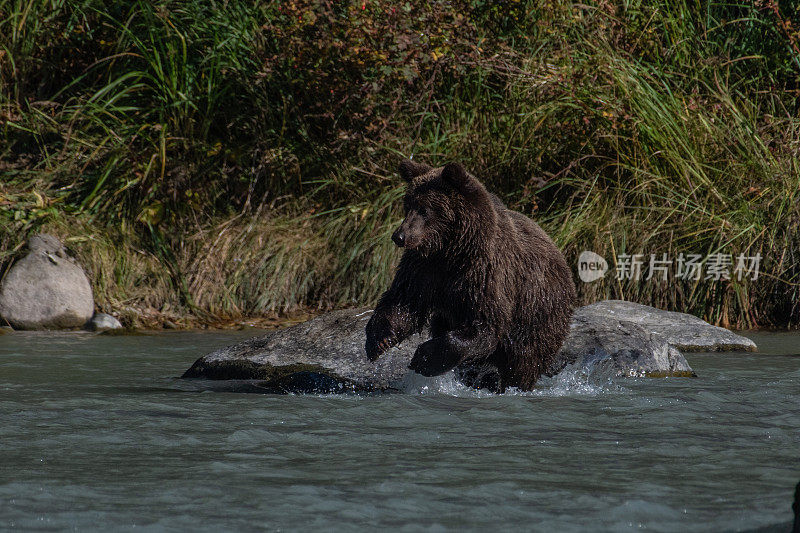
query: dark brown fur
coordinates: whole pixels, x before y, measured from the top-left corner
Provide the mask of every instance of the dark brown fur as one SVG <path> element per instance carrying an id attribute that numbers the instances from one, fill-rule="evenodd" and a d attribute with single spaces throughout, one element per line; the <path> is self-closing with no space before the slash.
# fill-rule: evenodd
<path id="1" fill-rule="evenodd" d="M 405 250 L 390 288 L 383 294 L 367 327 L 366 352 L 371 360 L 412 334 L 430 325 L 431 339 L 419 346 L 409 368 L 427 376 L 437 375 L 454 368 L 465 381 L 474 386 L 503 390 L 508 386 L 530 391 L 552 361 L 568 332 L 575 294 L 572 276 L 563 256 L 543 230 L 529 218 L 508 209 L 476 179 L 455 163 L 437 169 L 406 160 L 400 166 L 400 175 L 409 183 L 405 201 L 406 218 L 392 238 Z"/>

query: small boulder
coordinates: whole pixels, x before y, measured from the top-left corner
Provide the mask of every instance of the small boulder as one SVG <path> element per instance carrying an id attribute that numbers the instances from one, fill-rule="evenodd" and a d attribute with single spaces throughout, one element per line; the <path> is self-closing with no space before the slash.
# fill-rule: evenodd
<path id="1" fill-rule="evenodd" d="M 68 256 L 64 247 L 59 240 L 49 234 L 39 234 L 28 241 L 28 254 L 14 263 L 0 286 L 0 316 L 4 322 L 16 329 L 52 329 L 81 327 L 93 316 L 94 304 L 91 286 L 83 270 L 72 257 Z"/>
<path id="2" fill-rule="evenodd" d="M 109 314 L 101 313 L 95 313 L 91 320 L 85 325 L 85 330 L 101 332 L 112 330 L 122 329 L 123 327 L 119 320 Z"/>

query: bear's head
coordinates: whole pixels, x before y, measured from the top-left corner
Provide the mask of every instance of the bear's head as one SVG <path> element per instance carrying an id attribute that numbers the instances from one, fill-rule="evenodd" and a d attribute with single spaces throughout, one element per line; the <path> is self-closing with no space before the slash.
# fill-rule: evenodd
<path id="1" fill-rule="evenodd" d="M 489 194 L 480 182 L 457 163 L 449 163 L 443 167 L 435 168 L 406 159 L 400 164 L 399 173 L 408 185 L 404 201 L 405 219 L 391 237 L 397 246 L 416 251 L 424 256 L 443 250 L 456 250 L 467 241 L 474 240 L 477 236 L 491 234 L 491 229 L 486 225 L 493 225 L 495 218 L 494 208 Z"/>

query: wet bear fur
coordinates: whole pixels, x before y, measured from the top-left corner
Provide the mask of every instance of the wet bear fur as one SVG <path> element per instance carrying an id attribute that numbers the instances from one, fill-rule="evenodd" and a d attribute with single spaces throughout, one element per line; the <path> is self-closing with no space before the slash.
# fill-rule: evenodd
<path id="1" fill-rule="evenodd" d="M 431 338 L 418 347 L 409 367 L 421 375 L 434 376 L 455 369 L 458 378 L 470 386 L 503 392 L 508 386 L 530 391 L 552 362 L 568 333 L 575 297 L 575 289 L 571 273 L 562 254 L 542 229 L 526 216 L 510 210 L 460 165 L 452 163 L 438 169 L 407 160 L 400 165 L 400 175 L 408 183 L 404 203 L 406 217 L 392 238 L 404 251 L 391 286 L 382 296 L 366 328 L 366 352 L 371 361 L 413 333 L 429 328 Z"/>

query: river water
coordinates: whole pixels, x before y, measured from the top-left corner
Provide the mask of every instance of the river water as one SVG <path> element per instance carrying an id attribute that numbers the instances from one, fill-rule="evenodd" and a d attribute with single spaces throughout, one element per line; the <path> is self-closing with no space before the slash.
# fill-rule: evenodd
<path id="1" fill-rule="evenodd" d="M 687 354 L 699 378 L 609 379 L 572 374 L 544 382 L 531 394 L 481 395 L 458 386 L 449 378 L 408 378 L 401 394 L 329 396 L 283 396 L 212 391 L 207 383 L 176 379 L 199 355 L 257 333 L 169 333 L 140 336 L 101 336 L 85 333 L 12 333 L 0 337 L 0 530 L 222 531 L 369 530 L 388 528 L 409 531 L 490 530 L 555 531 L 790 531 L 794 487 L 800 479 L 800 333 L 753 334 L 761 353 Z"/>

